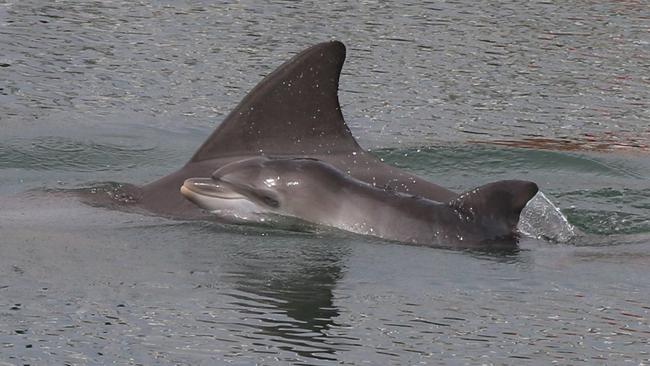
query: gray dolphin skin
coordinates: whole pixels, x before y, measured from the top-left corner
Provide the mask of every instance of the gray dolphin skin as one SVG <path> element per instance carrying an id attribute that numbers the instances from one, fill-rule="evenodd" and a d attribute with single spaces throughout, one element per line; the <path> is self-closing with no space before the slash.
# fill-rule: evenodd
<path id="1" fill-rule="evenodd" d="M 353 137 L 343 117 L 338 98 L 339 79 L 346 54 L 345 46 L 341 42 L 333 41 L 315 45 L 299 53 L 276 69 L 251 90 L 195 153 L 188 163 L 175 172 L 144 186 L 124 184 L 105 195 L 87 194 L 81 198 L 92 204 L 107 205 L 124 210 L 132 210 L 177 219 L 206 219 L 214 216 L 198 205 L 183 197 L 180 191 L 187 179 L 198 179 L 195 185 L 185 185 L 186 194 L 189 187 L 196 188 L 204 184 L 201 193 L 217 197 L 224 211 L 232 210 L 241 214 L 258 210 L 263 205 L 209 179 L 214 172 L 231 163 L 262 156 L 271 156 L 276 159 L 307 158 L 316 159 L 327 165 L 321 172 L 336 170 L 350 177 L 340 182 L 337 186 L 376 187 L 363 195 L 375 195 L 375 201 L 369 199 L 372 209 L 377 209 L 378 197 L 389 200 L 393 206 L 401 207 L 397 212 L 407 213 L 409 205 L 402 205 L 406 201 L 419 203 L 413 205 L 419 210 L 435 205 L 433 201 L 445 204 L 434 211 L 447 212 L 439 216 L 438 228 L 453 213 L 451 208 L 463 203 L 456 193 L 400 169 L 383 163 L 378 158 L 362 149 Z M 388 238 L 411 238 L 394 226 L 389 224 L 380 236 Z M 498 235 L 474 234 L 469 230 L 462 240 L 475 241 Z M 422 198 L 405 200 L 402 196 L 388 192 L 380 193 L 386 190 Z M 517 211 L 518 204 L 503 211 L 510 218 Z M 447 232 L 436 237 L 456 237 L 460 230 Z M 493 189 L 487 186 L 478 190 L 485 196 Z M 485 215 L 496 216 L 499 210 L 485 210 Z M 524 196 L 516 197 L 517 204 L 522 200 Z M 383 230 L 380 224 L 372 230 Z M 388 235 L 391 230 L 399 235 Z M 453 225 L 462 225 L 456 220 Z M 512 232 L 508 229 L 497 232 Z M 424 242 L 419 237 L 416 242 Z"/>
<path id="2" fill-rule="evenodd" d="M 376 157 L 362 149 L 355 140 L 344 120 L 338 100 L 338 90 L 339 78 L 346 54 L 345 47 L 341 42 L 332 41 L 315 45 L 296 55 L 262 80 L 225 119 L 199 149 L 185 166 L 173 173 L 144 186 L 124 185 L 103 203 L 98 196 L 87 199 L 99 204 L 115 205 L 116 208 L 138 210 L 172 218 L 185 219 L 206 217 L 206 213 L 181 195 L 179 189 L 187 178 L 208 177 L 218 168 L 228 163 L 250 157 L 265 155 L 277 157 L 308 157 L 322 160 L 357 179 L 379 187 L 388 187 L 399 192 L 414 194 L 443 203 L 455 197 L 456 193 L 404 171 L 383 163 Z"/>
<path id="3" fill-rule="evenodd" d="M 280 159 L 270 159 L 266 157 L 256 157 L 238 161 L 225 165 L 214 172 L 211 178 L 188 178 L 181 188 L 182 194 L 197 205 L 216 214 L 227 220 L 263 222 L 269 213 L 297 218 L 315 224 L 329 226 L 352 232 L 413 244 L 440 246 L 450 246 L 456 248 L 510 248 L 516 245 L 517 238 L 516 229 L 521 211 L 527 203 L 538 191 L 537 185 L 531 182 L 512 180 L 487 184 L 443 203 L 420 197 L 381 189 L 351 177 L 330 164 L 320 160 L 306 158 Z"/>

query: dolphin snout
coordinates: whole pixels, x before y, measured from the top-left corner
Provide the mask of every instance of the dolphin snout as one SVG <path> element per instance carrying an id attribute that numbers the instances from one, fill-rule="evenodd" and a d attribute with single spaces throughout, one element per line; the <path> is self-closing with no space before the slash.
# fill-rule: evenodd
<path id="1" fill-rule="evenodd" d="M 241 199 L 243 197 L 229 188 L 217 179 L 211 178 L 190 178 L 185 180 L 181 188 L 181 192 L 184 196 L 195 195 L 205 196 L 226 199 Z"/>

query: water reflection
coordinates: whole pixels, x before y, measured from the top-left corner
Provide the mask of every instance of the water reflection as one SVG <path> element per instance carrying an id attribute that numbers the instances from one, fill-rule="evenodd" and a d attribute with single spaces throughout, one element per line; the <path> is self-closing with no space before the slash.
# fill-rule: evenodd
<path id="1" fill-rule="evenodd" d="M 313 234 L 288 233 L 274 230 L 269 234 L 258 228 L 244 227 L 239 234 L 239 242 L 225 248 L 227 259 L 220 270 L 219 280 L 227 283 L 233 289 L 224 293 L 233 299 L 228 302 L 228 307 L 235 308 L 247 321 L 238 320 L 236 326 L 248 328 L 249 332 L 243 332 L 241 336 L 262 342 L 270 339 L 279 344 L 279 348 L 294 352 L 299 356 L 322 360 L 334 359 L 333 355 L 345 342 L 339 339 L 328 339 L 328 332 L 335 324 L 339 313 L 333 292 L 344 273 L 344 262 L 349 250 L 345 238 L 338 236 L 313 237 Z M 206 225 L 202 230 L 223 232 L 224 227 Z M 239 232 L 240 228 L 229 226 L 224 229 Z"/>

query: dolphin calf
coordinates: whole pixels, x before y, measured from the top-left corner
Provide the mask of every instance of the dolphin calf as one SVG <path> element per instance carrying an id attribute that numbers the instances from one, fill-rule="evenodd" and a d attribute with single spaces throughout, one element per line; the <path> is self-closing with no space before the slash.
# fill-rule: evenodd
<path id="1" fill-rule="evenodd" d="M 242 221 L 263 222 L 268 213 L 293 217 L 316 224 L 334 227 L 359 234 L 375 236 L 385 239 L 421 245 L 450 246 L 457 248 L 485 248 L 495 244 L 501 247 L 514 247 L 517 241 L 516 229 L 521 211 L 538 190 L 536 183 L 515 180 L 501 181 L 482 186 L 443 203 L 420 197 L 378 188 L 350 176 L 330 164 L 320 160 L 307 158 L 273 159 L 266 157 L 254 157 L 230 163 L 216 170 L 210 178 L 191 178 L 186 180 L 180 190 L 185 197 L 199 206 L 228 220 L 233 219 Z"/>

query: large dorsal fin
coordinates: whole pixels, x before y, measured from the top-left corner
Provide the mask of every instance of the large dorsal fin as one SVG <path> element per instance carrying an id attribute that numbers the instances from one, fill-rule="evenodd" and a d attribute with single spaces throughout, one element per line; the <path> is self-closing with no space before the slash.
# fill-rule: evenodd
<path id="1" fill-rule="evenodd" d="M 279 67 L 260 82 L 225 119 L 193 156 L 191 161 L 195 162 L 219 157 L 258 154 L 303 156 L 324 153 L 356 151 L 360 149 L 353 137 L 343 118 L 338 99 L 338 85 L 341 69 L 345 59 L 345 47 L 341 42 L 333 41 L 315 45 L 300 53 Z"/>

